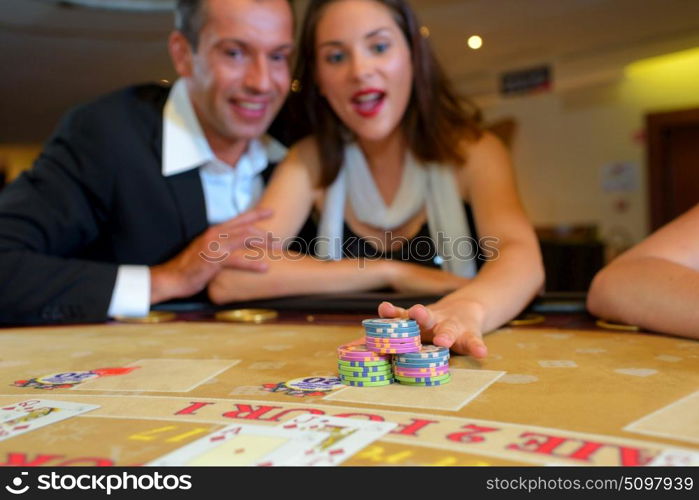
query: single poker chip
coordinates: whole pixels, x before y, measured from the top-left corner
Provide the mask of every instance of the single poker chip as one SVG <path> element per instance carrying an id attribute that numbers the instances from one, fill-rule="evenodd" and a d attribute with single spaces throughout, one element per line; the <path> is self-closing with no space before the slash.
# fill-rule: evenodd
<path id="1" fill-rule="evenodd" d="M 382 359 L 378 358 L 371 358 L 359 360 L 351 358 L 347 358 L 347 359 L 340 358 L 340 360 L 347 361 L 368 361 L 366 362 L 375 361 L 379 361 Z M 378 353 L 377 354 L 378 356 Z"/>
<path id="2" fill-rule="evenodd" d="M 449 358 L 440 359 L 430 358 L 428 359 L 417 359 L 411 360 L 399 359 L 395 359 L 394 362 L 407 367 L 431 367 L 443 365 L 447 365 L 449 362 Z M 402 356 L 407 353 L 400 353 L 395 356 Z"/>
<path id="3" fill-rule="evenodd" d="M 403 385 L 414 386 L 424 386 L 426 387 L 431 386 L 435 386 L 444 385 L 450 382 L 451 378 L 451 377 L 445 379 L 431 382 L 414 382 L 398 381 L 399 383 Z"/>
<path id="4" fill-rule="evenodd" d="M 354 367 L 338 364 L 338 369 L 342 371 L 361 372 L 377 372 L 390 371 L 393 369 L 389 363 L 384 364 L 386 365 L 382 365 L 359 367 Z"/>
<path id="5" fill-rule="evenodd" d="M 338 358 L 343 360 L 356 361 L 379 361 L 381 360 L 390 361 L 390 357 L 378 353 L 374 350 L 368 348 L 366 345 L 362 344 L 363 345 L 341 346 L 338 350 Z"/>
<path id="6" fill-rule="evenodd" d="M 338 371 L 340 379 L 368 380 L 377 377 L 383 377 L 383 379 L 389 378 L 393 378 L 392 372 L 371 372 L 367 373 L 359 372 L 355 373 Z"/>
<path id="7" fill-rule="evenodd" d="M 367 343 L 367 348 L 371 350 L 379 348 L 396 349 L 411 348 L 411 352 L 413 352 L 412 349 L 419 350 L 422 344 L 418 343 L 391 344 L 381 343 Z"/>
<path id="8" fill-rule="evenodd" d="M 622 323 L 614 322 L 602 319 L 598 319 L 596 322 L 596 326 L 602 328 L 611 330 L 628 331 L 636 332 L 641 330 L 639 326 Z"/>
<path id="9" fill-rule="evenodd" d="M 382 375 L 385 373 L 391 373 L 391 368 L 389 367 L 377 369 L 376 370 L 372 369 L 368 370 L 364 368 L 349 368 L 339 367 L 337 370 L 343 375 L 349 375 L 353 377 L 357 377 L 365 375 Z M 372 368 L 378 368 L 376 367 L 369 367 Z"/>
<path id="10" fill-rule="evenodd" d="M 77 384 L 93 378 L 99 377 L 99 374 L 93 371 L 77 371 L 73 372 L 68 372 L 58 373 L 42 376 L 36 379 L 39 383 L 50 385 Z"/>
<path id="11" fill-rule="evenodd" d="M 176 315 L 174 312 L 166 311 L 157 311 L 153 310 L 148 313 L 148 315 L 140 317 L 132 316 L 116 316 L 113 318 L 117 321 L 127 323 L 160 323 L 176 320 Z"/>
<path id="12" fill-rule="evenodd" d="M 381 355 L 371 350 L 367 350 L 366 352 L 358 353 L 342 353 L 338 354 L 338 358 L 343 360 L 352 361 L 390 361 L 390 357 Z"/>
<path id="13" fill-rule="evenodd" d="M 420 347 L 419 343 L 414 345 L 393 346 L 387 345 L 369 345 L 368 348 L 373 351 L 378 352 L 381 350 L 396 350 L 400 354 L 407 352 L 418 352 Z M 391 354 L 396 354 L 395 352 Z"/>
<path id="14" fill-rule="evenodd" d="M 382 347 L 370 348 L 377 353 L 382 355 L 393 354 L 400 354 L 413 352 L 419 350 L 419 346 L 416 346 L 408 348 L 386 348 Z"/>
<path id="15" fill-rule="evenodd" d="M 367 334 L 374 335 L 402 335 L 418 335 L 420 332 L 420 328 L 366 328 L 364 330 Z"/>
<path id="16" fill-rule="evenodd" d="M 394 372 L 396 376 L 409 377 L 432 377 L 442 375 L 449 373 L 449 367 L 447 367 L 436 369 L 427 372 L 423 371 L 407 370 L 397 367 L 394 368 Z"/>
<path id="17" fill-rule="evenodd" d="M 419 337 L 417 337 L 406 339 L 380 339 L 369 337 L 365 337 L 365 345 L 373 344 L 378 345 L 398 345 L 396 346 L 404 345 L 410 345 L 421 344 L 421 341 Z"/>
<path id="18" fill-rule="evenodd" d="M 410 359 L 437 358 L 444 358 L 449 356 L 449 349 L 445 347 L 430 345 L 423 345 L 421 350 L 417 353 L 412 353 L 408 355 L 402 356 L 406 359 Z"/>
<path id="19" fill-rule="evenodd" d="M 342 373 L 390 373 L 393 369 L 389 366 L 369 366 L 365 368 L 360 368 L 358 367 L 352 368 L 348 366 L 341 366 L 341 365 L 336 368 Z"/>
<path id="20" fill-rule="evenodd" d="M 284 385 L 289 388 L 295 390 L 307 392 L 324 391 L 331 391 L 339 388 L 342 384 L 338 377 L 303 377 L 284 382 Z"/>
<path id="21" fill-rule="evenodd" d="M 343 366 L 354 367 L 377 367 L 390 366 L 390 362 L 384 360 L 376 361 L 358 361 L 338 360 L 338 364 Z"/>
<path id="22" fill-rule="evenodd" d="M 374 319 L 366 319 L 362 321 L 362 325 L 366 328 L 413 328 L 418 327 L 417 321 L 413 320 L 407 320 L 383 318 L 376 318 Z"/>
<path id="23" fill-rule="evenodd" d="M 395 367 L 412 368 L 435 368 L 444 366 L 448 366 L 448 361 L 432 361 L 428 360 L 420 361 L 415 361 L 407 363 L 395 360 L 393 364 Z"/>
<path id="24" fill-rule="evenodd" d="M 342 381 L 343 384 L 351 386 L 360 387 L 374 387 L 391 385 L 393 382 L 392 378 L 391 380 L 387 380 L 378 382 L 366 382 L 354 381 L 348 380 Z"/>
<path id="25" fill-rule="evenodd" d="M 278 317 L 278 312 L 270 309 L 234 309 L 217 312 L 215 315 L 215 319 L 219 321 L 223 321 L 249 323 L 261 323 L 273 320 Z"/>
<path id="26" fill-rule="evenodd" d="M 374 382 L 378 382 L 390 380 L 393 380 L 393 376 L 390 374 L 386 375 L 382 375 L 361 377 L 355 377 L 347 376 L 340 374 L 339 378 L 343 381 L 351 381 Z"/>
<path id="27" fill-rule="evenodd" d="M 368 352 L 365 344 L 355 344 L 351 345 L 344 345 L 337 348 L 337 352 L 340 354 L 360 354 Z"/>
<path id="28" fill-rule="evenodd" d="M 430 367 L 446 365 L 449 363 L 449 358 L 441 359 L 417 359 L 413 360 L 395 359 L 393 362 L 399 365 L 402 365 L 406 367 Z M 403 355 L 404 353 L 400 354 L 396 354 L 396 358 Z"/>
<path id="29" fill-rule="evenodd" d="M 399 339 L 420 338 L 420 331 L 418 330 L 411 332 L 389 333 L 378 333 L 365 330 L 365 338 L 393 339 Z"/>
<path id="30" fill-rule="evenodd" d="M 425 367 L 413 364 L 409 365 L 401 364 L 393 364 L 393 371 L 399 371 L 409 373 L 424 374 L 431 373 L 435 373 L 441 371 L 445 371 L 449 370 L 449 364 L 445 364 L 437 366 L 431 367 Z"/>
<path id="31" fill-rule="evenodd" d="M 415 336 L 420 334 L 420 328 L 408 328 L 365 328 L 364 331 L 369 335 L 410 335 Z"/>
<path id="32" fill-rule="evenodd" d="M 384 358 L 375 357 L 371 357 L 373 358 L 361 358 L 363 359 L 355 358 L 339 358 L 340 360 L 347 361 L 379 361 L 383 359 Z M 377 357 L 378 356 L 382 354 L 377 353 Z"/>
<path id="33" fill-rule="evenodd" d="M 451 378 L 451 376 L 448 372 L 447 374 L 434 376 L 418 377 L 408 377 L 400 376 L 396 375 L 396 380 L 403 382 L 413 383 L 428 382 L 433 382 L 440 381 Z"/>

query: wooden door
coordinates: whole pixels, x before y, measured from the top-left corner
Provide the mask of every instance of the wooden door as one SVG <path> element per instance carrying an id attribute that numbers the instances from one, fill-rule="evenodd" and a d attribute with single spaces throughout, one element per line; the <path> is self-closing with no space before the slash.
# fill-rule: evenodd
<path id="1" fill-rule="evenodd" d="M 646 120 L 648 139 L 648 154 L 651 230 L 653 231 L 686 211 L 699 202 L 699 108 L 687 110 L 648 114 Z"/>

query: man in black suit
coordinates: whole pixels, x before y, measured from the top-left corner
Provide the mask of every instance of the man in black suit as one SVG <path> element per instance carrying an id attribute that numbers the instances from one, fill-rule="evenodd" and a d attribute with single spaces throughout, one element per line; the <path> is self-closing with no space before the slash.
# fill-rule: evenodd
<path id="1" fill-rule="evenodd" d="M 246 238 L 259 235 L 253 223 L 271 214 L 258 209 L 239 215 L 254 205 L 263 188 L 262 174 L 269 161 L 279 161 L 284 149 L 264 134 L 285 99 L 290 85 L 289 60 L 292 49 L 292 13 L 287 0 L 178 0 L 176 11 L 176 29 L 169 38 L 169 49 L 179 79 L 171 89 L 150 85 L 127 88 L 72 111 L 64 118 L 33 167 L 0 193 L 0 323 L 85 322 L 103 321 L 112 315 L 146 315 L 152 303 L 199 294 L 218 271 L 227 266 L 264 271 L 262 264 L 227 257 L 232 250 L 242 247 Z"/>

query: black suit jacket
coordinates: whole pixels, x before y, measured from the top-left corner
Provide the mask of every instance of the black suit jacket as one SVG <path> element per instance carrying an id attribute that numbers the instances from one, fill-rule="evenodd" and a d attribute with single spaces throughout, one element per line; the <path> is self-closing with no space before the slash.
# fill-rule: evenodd
<path id="1" fill-rule="evenodd" d="M 155 265 L 172 258 L 207 227 L 206 207 L 198 169 L 167 177 L 161 175 L 162 113 L 169 89 L 153 85 L 144 85 L 121 90 L 72 111 L 64 118 L 32 168 L 0 192 L 0 323 L 90 322 L 105 321 L 119 264 Z"/>

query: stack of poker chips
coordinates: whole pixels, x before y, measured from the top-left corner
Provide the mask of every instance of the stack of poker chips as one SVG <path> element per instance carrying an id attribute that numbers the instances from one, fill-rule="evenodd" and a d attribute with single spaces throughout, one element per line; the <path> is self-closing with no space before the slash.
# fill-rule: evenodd
<path id="1" fill-rule="evenodd" d="M 338 350 L 339 359 L 338 368 L 341 381 L 347 385 L 358 386 L 378 386 L 389 385 L 395 381 L 402 384 L 414 386 L 436 386 L 448 383 L 451 379 L 449 371 L 449 352 L 447 348 L 429 345 L 423 347 L 420 340 L 420 328 L 414 320 L 381 319 L 369 319 L 362 322 L 365 329 L 365 344 L 341 346 Z"/>
<path id="2" fill-rule="evenodd" d="M 382 386 L 391 384 L 394 380 L 391 368 L 391 355 L 379 354 L 373 351 L 367 349 L 366 345 L 346 345 L 338 347 L 338 368 L 340 379 L 344 385 L 363 387 Z"/>
<path id="3" fill-rule="evenodd" d="M 399 354 L 415 352 L 419 352 L 421 347 L 420 328 L 414 320 L 402 320 L 368 319 L 362 321 L 365 331 L 365 346 L 370 350 L 382 354 Z"/>
<path id="4" fill-rule="evenodd" d="M 443 385 L 447 383 L 452 379 L 449 371 L 449 349 L 442 347 L 432 345 L 422 346 L 420 352 L 405 353 L 396 355 L 393 360 L 393 371 L 395 380 L 399 383 L 414 386 L 434 386 Z"/>

